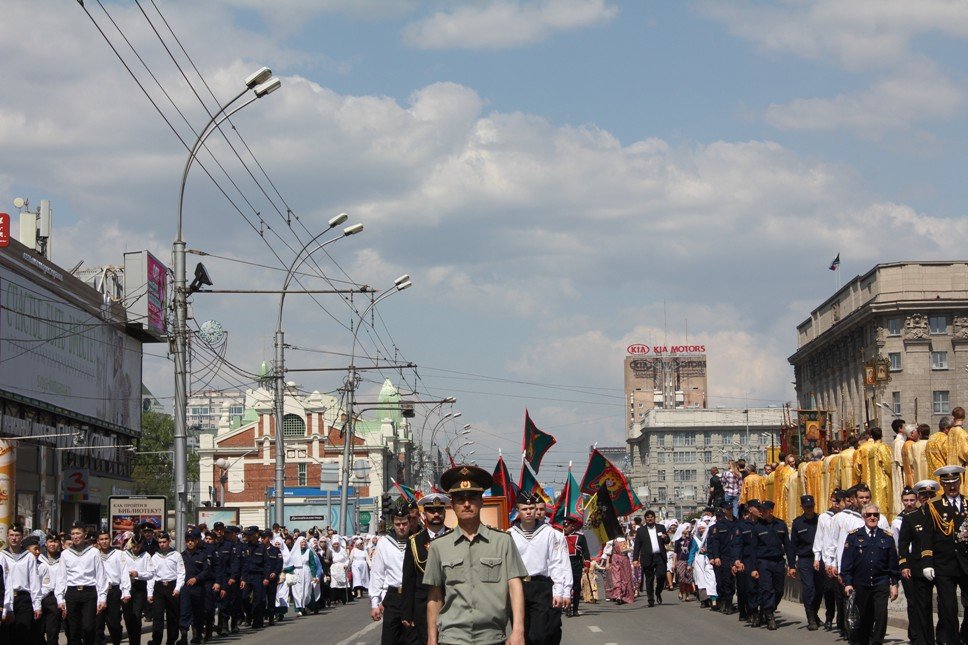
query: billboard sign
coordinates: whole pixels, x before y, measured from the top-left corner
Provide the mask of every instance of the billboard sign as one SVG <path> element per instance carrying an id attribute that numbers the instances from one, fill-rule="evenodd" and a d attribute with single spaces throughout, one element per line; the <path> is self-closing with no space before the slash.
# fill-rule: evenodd
<path id="1" fill-rule="evenodd" d="M 113 322 L 107 304 L 99 315 L 72 303 L 67 298 L 4 266 L 0 266 L 0 302 L 3 310 L 0 316 L 0 360 L 4 368 L 0 373 L 0 389 L 138 432 L 140 427 L 141 344 Z"/>
<path id="2" fill-rule="evenodd" d="M 196 526 L 204 523 L 210 531 L 216 522 L 223 522 L 226 526 L 233 525 L 239 525 L 240 519 L 240 510 L 237 508 L 221 507 L 197 507 L 196 512 Z"/>
<path id="3" fill-rule="evenodd" d="M 167 284 L 168 270 L 164 264 L 147 251 L 124 253 L 124 293 L 131 322 L 141 325 L 146 332 L 158 339 L 166 335 Z"/>
<path id="4" fill-rule="evenodd" d="M 627 354 L 631 356 L 642 356 L 650 354 L 663 355 L 705 354 L 707 350 L 705 345 L 700 345 L 696 344 L 690 345 L 655 345 L 651 346 L 644 344 L 632 344 L 627 347 Z"/>
<path id="5" fill-rule="evenodd" d="M 0 213 L 0 248 L 7 247 L 9 246 L 10 238 L 10 225 L 11 219 L 9 213 Z"/>
<path id="6" fill-rule="evenodd" d="M 158 529 L 164 528 L 167 509 L 167 499 L 163 496 L 113 496 L 109 498 L 108 507 L 109 530 L 112 538 L 112 544 L 119 546 L 123 545 L 125 533 L 134 531 L 139 524 L 146 522 L 152 523 Z"/>

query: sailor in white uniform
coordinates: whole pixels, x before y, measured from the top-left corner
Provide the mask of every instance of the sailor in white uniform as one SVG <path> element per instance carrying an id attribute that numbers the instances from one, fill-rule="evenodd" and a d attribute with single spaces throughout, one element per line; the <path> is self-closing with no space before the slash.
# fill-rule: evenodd
<path id="1" fill-rule="evenodd" d="M 375 547 L 371 563 L 368 585 L 368 594 L 371 605 L 371 616 L 374 621 L 383 620 L 381 641 L 381 645 L 403 645 L 410 642 L 412 630 L 403 625 L 403 610 L 404 600 L 402 592 L 403 568 L 405 553 L 409 540 L 411 522 L 408 504 L 401 499 L 391 509 L 393 532 L 380 538 Z"/>

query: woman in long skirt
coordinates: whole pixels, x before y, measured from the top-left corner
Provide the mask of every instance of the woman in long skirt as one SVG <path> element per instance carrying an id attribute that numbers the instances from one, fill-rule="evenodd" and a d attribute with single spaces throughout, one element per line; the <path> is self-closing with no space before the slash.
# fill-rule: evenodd
<path id="1" fill-rule="evenodd" d="M 369 581 L 369 565 L 364 542 L 362 539 L 358 539 L 354 542 L 350 557 L 352 572 L 352 577 L 353 593 L 356 598 L 362 598 L 368 589 Z"/>
<path id="2" fill-rule="evenodd" d="M 693 538 L 693 542 L 696 546 L 693 565 L 693 572 L 695 583 L 700 592 L 701 607 L 717 606 L 717 594 L 715 574 L 713 567 L 706 553 L 706 539 L 710 533 L 709 528 L 705 523 L 701 522 L 697 524 L 696 533 Z"/>
<path id="3" fill-rule="evenodd" d="M 675 576 L 679 587 L 679 600 L 687 602 L 691 600 L 691 596 L 694 592 L 692 569 L 689 559 L 689 555 L 692 539 L 692 533 L 691 526 L 686 525 L 675 542 L 673 551 Z"/>
<path id="4" fill-rule="evenodd" d="M 332 559 L 330 567 L 330 583 L 332 591 L 332 599 L 334 603 L 338 600 L 341 604 L 345 605 L 349 599 L 349 572 L 350 562 L 348 553 L 338 538 L 333 539 L 331 547 L 332 551 Z"/>
<path id="5" fill-rule="evenodd" d="M 615 540 L 611 557 L 609 559 L 609 572 L 612 584 L 612 599 L 618 604 L 632 603 L 635 598 L 631 562 L 627 554 L 627 539 L 619 537 Z"/>

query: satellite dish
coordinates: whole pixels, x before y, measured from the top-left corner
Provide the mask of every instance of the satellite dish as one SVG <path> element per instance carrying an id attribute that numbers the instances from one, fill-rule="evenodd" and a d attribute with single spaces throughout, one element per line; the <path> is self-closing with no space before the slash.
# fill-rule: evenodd
<path id="1" fill-rule="evenodd" d="M 201 324 L 198 336 L 209 345 L 216 345 L 220 343 L 225 336 L 225 332 L 220 322 L 213 320 L 208 320 Z"/>
<path id="2" fill-rule="evenodd" d="M 16 208 L 21 209 L 25 207 L 28 203 L 26 199 L 18 197 L 14 199 L 13 204 Z"/>

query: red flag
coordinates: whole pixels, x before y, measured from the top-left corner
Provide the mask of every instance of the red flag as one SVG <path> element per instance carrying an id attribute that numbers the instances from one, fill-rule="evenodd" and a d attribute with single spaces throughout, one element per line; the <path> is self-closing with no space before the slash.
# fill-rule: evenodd
<path id="1" fill-rule="evenodd" d="M 594 448 L 581 484 L 581 491 L 590 495 L 598 494 L 603 488 L 610 494 L 611 504 L 618 515 L 623 516 L 628 515 L 643 507 L 641 503 L 629 486 L 628 482 L 623 473 L 602 454 Z"/>
<path id="2" fill-rule="evenodd" d="M 447 453 L 451 469 L 452 468 L 458 467 L 453 457 L 448 450 L 448 453 Z"/>

